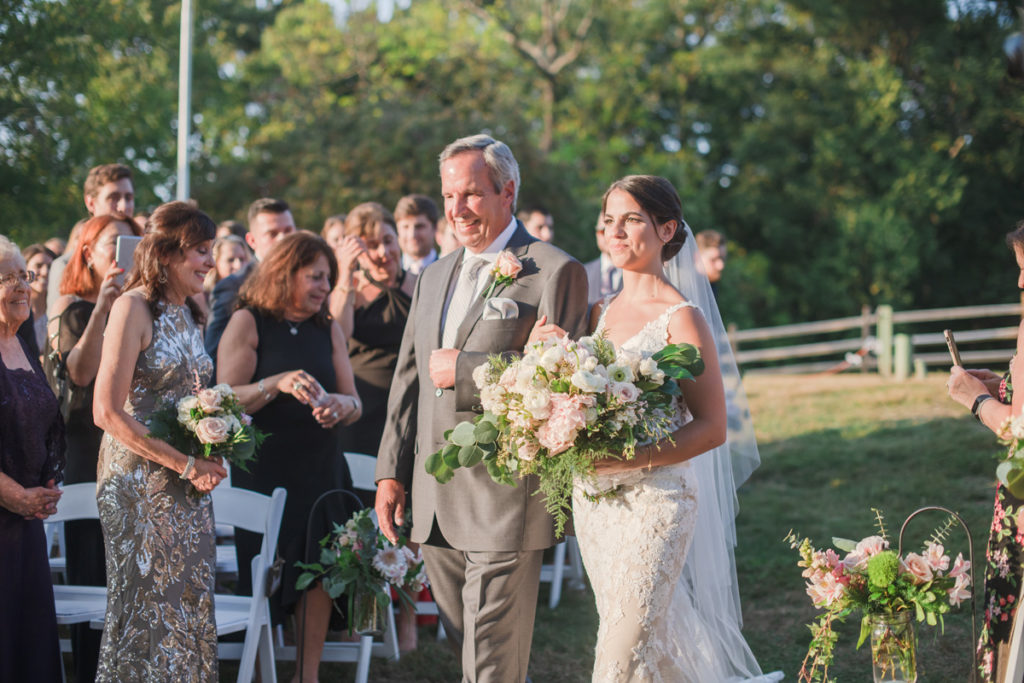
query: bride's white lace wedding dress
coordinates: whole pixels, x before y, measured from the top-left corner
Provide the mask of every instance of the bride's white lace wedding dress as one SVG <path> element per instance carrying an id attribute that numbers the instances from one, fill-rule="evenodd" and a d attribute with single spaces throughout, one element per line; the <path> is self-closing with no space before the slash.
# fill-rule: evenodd
<path id="1" fill-rule="evenodd" d="M 779 680 L 775 675 L 762 676 L 755 659 L 735 626 L 724 626 L 713 615 L 701 614 L 694 604 L 693 592 L 701 590 L 681 578 L 695 530 L 700 523 L 698 486 L 693 464 L 696 459 L 679 464 L 614 474 L 576 483 L 573 499 L 574 523 L 584 564 L 594 590 L 600 620 L 593 677 L 595 683 L 638 681 L 658 683 L 720 683 L 743 680 L 766 681 Z M 621 346 L 648 357 L 668 343 L 668 325 L 673 313 L 692 303 L 683 302 L 670 307 Z M 673 429 L 693 418 L 680 401 Z M 596 500 L 587 494 L 617 487 L 617 493 Z M 595 335 L 604 329 L 603 311 Z M 736 631 L 723 638 L 720 630 Z"/>

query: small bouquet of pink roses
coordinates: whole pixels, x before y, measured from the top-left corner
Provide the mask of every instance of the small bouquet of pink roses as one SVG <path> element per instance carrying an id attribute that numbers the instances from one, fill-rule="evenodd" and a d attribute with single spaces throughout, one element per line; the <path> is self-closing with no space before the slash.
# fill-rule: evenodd
<path id="1" fill-rule="evenodd" d="M 561 535 L 569 512 L 574 482 L 582 479 L 592 498 L 613 494 L 593 486 L 594 461 L 611 456 L 633 459 L 637 444 L 671 436 L 676 401 L 681 392 L 676 380 L 692 379 L 704 370 L 698 348 L 688 344 L 671 344 L 649 357 L 624 349 L 617 349 L 606 338 L 595 336 L 574 341 L 564 337 L 529 343 L 520 359 L 494 356 L 474 370 L 473 377 L 479 392 L 483 414 L 470 421 L 460 423 L 445 434 L 447 445 L 427 458 L 425 469 L 442 483 L 449 481 L 457 469 L 483 464 L 493 481 L 513 486 L 520 477 L 538 475 L 540 493 L 546 497 L 546 508 L 555 518 L 557 534 Z"/>
<path id="2" fill-rule="evenodd" d="M 174 403 L 168 402 L 150 416 L 148 421 L 149 437 L 158 438 L 165 441 L 186 455 L 208 458 L 219 457 L 244 471 L 249 471 L 249 464 L 254 458 L 257 450 L 267 435 L 252 425 L 252 418 L 244 412 L 244 407 L 231 387 L 226 384 L 219 384 L 209 388 L 194 387 L 194 392 Z"/>

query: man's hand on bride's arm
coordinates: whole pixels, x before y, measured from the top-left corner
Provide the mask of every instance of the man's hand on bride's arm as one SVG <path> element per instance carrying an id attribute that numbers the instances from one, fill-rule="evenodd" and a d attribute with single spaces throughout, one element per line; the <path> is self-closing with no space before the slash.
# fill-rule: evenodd
<path id="1" fill-rule="evenodd" d="M 375 501 L 375 508 L 380 529 L 386 538 L 394 544 L 398 543 L 398 533 L 396 525 L 399 527 L 403 525 L 405 520 L 405 488 L 397 479 L 381 479 L 377 484 L 377 491 Z"/>
<path id="2" fill-rule="evenodd" d="M 541 341 L 554 338 L 567 336 L 567 332 L 555 323 L 547 323 L 547 315 L 542 315 L 537 321 L 531 331 L 527 344 L 531 344 L 537 341 Z"/>

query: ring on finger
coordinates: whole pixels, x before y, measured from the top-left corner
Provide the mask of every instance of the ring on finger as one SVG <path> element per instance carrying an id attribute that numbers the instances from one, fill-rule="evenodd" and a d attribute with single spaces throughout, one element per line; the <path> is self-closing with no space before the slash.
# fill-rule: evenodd
<path id="1" fill-rule="evenodd" d="M 339 415 L 338 415 L 337 411 L 332 411 L 332 413 L 331 413 L 334 419 L 339 419 Z"/>
<path id="2" fill-rule="evenodd" d="M 293 390 L 297 391 L 303 388 L 303 384 L 299 381 L 295 379 L 292 386 Z"/>

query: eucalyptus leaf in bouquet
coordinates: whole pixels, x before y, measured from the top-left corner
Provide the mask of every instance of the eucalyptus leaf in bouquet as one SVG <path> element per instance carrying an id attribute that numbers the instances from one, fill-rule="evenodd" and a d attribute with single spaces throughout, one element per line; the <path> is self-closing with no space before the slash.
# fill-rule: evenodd
<path id="1" fill-rule="evenodd" d="M 514 486 L 523 476 L 536 475 L 549 512 L 555 517 L 557 535 L 561 535 L 570 510 L 572 490 L 576 479 L 594 477 L 594 461 L 610 457 L 633 459 L 637 444 L 670 438 L 680 381 L 692 380 L 705 370 L 698 348 L 688 344 L 670 344 L 649 357 L 618 348 L 601 335 L 574 341 L 564 337 L 530 343 L 520 358 L 493 356 L 474 370 L 473 379 L 480 392 L 482 414 L 445 432 L 446 444 L 426 459 L 425 470 L 443 484 L 453 479 L 456 470 L 482 464 L 494 482 Z"/>

